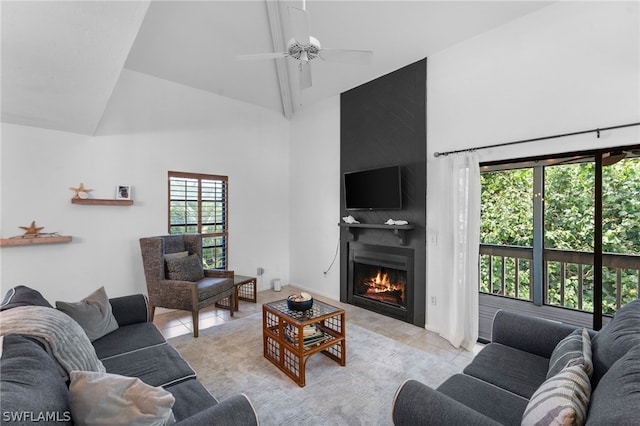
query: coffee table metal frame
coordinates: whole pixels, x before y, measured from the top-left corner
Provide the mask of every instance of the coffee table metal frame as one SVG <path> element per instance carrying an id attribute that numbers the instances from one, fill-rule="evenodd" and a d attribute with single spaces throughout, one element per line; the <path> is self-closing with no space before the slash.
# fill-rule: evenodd
<path id="1" fill-rule="evenodd" d="M 305 365 L 311 355 L 320 352 L 337 362 L 342 366 L 346 366 L 346 326 L 344 310 L 316 300 L 310 310 L 302 312 L 288 310 L 286 300 L 263 304 L 263 346 L 264 356 L 301 387 L 305 387 Z M 325 338 L 320 343 L 304 346 L 303 327 L 315 323 L 316 329 L 325 334 Z M 292 334 L 297 339 L 291 339 Z M 284 330 L 289 330 L 288 334 Z"/>

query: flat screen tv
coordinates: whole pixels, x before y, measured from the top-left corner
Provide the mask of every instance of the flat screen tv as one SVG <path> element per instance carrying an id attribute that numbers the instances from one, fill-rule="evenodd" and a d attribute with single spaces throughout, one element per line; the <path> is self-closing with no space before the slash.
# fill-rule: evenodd
<path id="1" fill-rule="evenodd" d="M 401 173 L 401 166 L 392 166 L 388 167 L 357 171 L 344 173 L 345 208 L 348 210 L 390 210 L 402 208 Z"/>

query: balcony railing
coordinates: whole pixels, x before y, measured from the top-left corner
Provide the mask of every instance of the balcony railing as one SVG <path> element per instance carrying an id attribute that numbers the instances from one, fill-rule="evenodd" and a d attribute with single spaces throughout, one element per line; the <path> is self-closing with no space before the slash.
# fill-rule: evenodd
<path id="1" fill-rule="evenodd" d="M 593 313 L 593 253 L 587 252 L 552 249 L 544 249 L 544 300 L 546 304 L 559 306 Z M 480 291 L 485 293 L 532 301 L 533 264 L 533 249 L 528 247 L 480 244 Z M 622 305 L 639 297 L 640 291 L 640 255 L 635 255 L 605 253 L 603 257 L 603 313 L 612 314 Z"/>

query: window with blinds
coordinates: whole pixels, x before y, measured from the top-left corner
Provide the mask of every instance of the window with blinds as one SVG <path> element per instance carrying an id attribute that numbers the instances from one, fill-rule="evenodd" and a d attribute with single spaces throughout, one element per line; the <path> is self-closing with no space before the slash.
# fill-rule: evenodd
<path id="1" fill-rule="evenodd" d="M 227 266 L 228 230 L 227 222 L 228 200 L 228 176 L 222 176 L 175 172 L 169 172 L 169 234 L 201 233 L 203 237 L 203 264 L 205 268 L 226 270 Z"/>

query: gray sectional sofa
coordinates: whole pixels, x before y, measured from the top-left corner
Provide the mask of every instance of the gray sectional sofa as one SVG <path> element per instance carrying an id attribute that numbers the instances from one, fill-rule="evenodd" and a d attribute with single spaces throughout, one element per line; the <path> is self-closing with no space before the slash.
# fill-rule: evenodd
<path id="1" fill-rule="evenodd" d="M 553 420 L 565 420 L 565 424 L 610 425 L 640 425 L 640 300 L 635 300 L 622 307 L 607 325 L 598 332 L 587 330 L 581 339 L 582 330 L 576 327 L 506 311 L 497 311 L 493 322 L 492 341 L 482 349 L 463 373 L 452 376 L 435 390 L 415 380 L 408 380 L 400 386 L 393 402 L 393 420 L 395 425 L 497 425 L 554 424 Z M 572 338 L 580 345 L 574 355 L 564 348 Z M 566 415 L 569 405 L 577 404 L 576 414 Z M 531 416 L 535 411 L 544 409 L 545 416 Z M 551 370 L 552 365 L 556 365 L 560 372 L 557 376 Z"/>
<path id="2" fill-rule="evenodd" d="M 109 403 L 105 393 L 89 394 L 94 388 L 82 388 L 81 394 L 74 396 L 70 389 L 70 377 L 77 375 L 64 370 L 91 368 L 91 362 L 83 359 L 84 354 L 77 348 L 85 348 L 84 352 L 89 353 L 92 347 L 99 361 L 95 375 L 115 375 L 141 379 L 139 385 L 161 394 L 158 400 L 165 405 L 168 399 L 173 421 L 181 425 L 258 425 L 258 419 L 252 405 L 245 395 L 238 395 L 219 402 L 196 380 L 196 373 L 172 346 L 168 344 L 157 328 L 149 320 L 147 298 L 142 294 L 110 299 L 107 304 L 117 322 L 116 329 L 90 342 L 90 347 L 86 347 L 86 336 L 77 336 L 78 327 L 66 324 L 50 334 L 61 333 L 52 340 L 40 329 L 33 311 L 59 318 L 62 312 L 53 307 L 35 290 L 20 285 L 9 291 L 1 305 L 2 339 L 0 398 L 3 424 L 73 424 L 75 414 L 79 408 L 73 405 L 83 397 L 89 401 L 83 413 L 103 415 Z M 28 315 L 21 324 L 11 325 L 22 312 Z M 26 333 L 11 333 L 11 327 L 22 331 L 26 327 L 34 331 Z M 132 388 L 135 397 L 140 395 L 139 388 Z M 115 413 L 124 411 L 116 407 Z M 109 424 L 108 420 L 100 424 Z"/>

